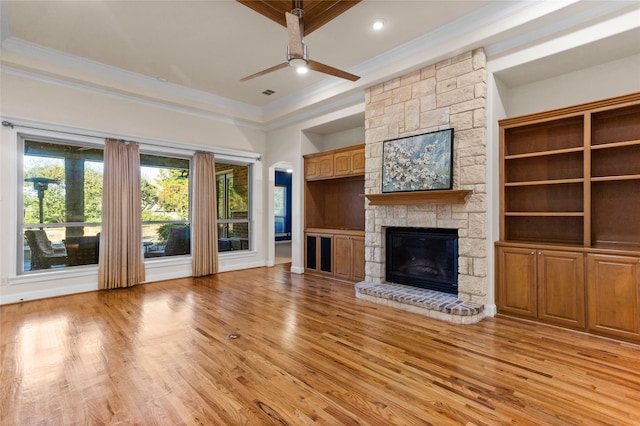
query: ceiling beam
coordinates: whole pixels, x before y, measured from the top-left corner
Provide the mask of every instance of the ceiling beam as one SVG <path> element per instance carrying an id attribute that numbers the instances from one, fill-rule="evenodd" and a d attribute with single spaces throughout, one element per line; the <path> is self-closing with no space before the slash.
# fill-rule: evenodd
<path id="1" fill-rule="evenodd" d="M 303 19 L 305 36 L 316 30 L 357 4 L 362 0 L 307 0 L 301 3 L 304 11 Z M 269 0 L 238 0 L 236 1 L 246 6 L 286 28 L 285 12 L 291 12 L 297 2 L 282 0 L 277 1 Z"/>

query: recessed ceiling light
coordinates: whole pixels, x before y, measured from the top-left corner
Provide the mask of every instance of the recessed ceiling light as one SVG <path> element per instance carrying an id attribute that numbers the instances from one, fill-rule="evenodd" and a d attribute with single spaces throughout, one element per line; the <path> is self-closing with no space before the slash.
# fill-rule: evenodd
<path id="1" fill-rule="evenodd" d="M 372 24 L 372 28 L 377 31 L 381 30 L 384 26 L 384 20 L 382 19 L 376 19 Z"/>

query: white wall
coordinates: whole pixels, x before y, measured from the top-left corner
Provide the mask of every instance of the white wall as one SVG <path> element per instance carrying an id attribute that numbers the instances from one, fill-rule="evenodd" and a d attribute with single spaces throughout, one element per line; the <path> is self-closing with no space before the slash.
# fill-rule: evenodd
<path id="1" fill-rule="evenodd" d="M 0 107 L 3 120 L 26 120 L 83 131 L 103 133 L 132 140 L 168 142 L 175 147 L 222 149 L 256 153 L 264 156 L 266 136 L 264 131 L 214 120 L 206 115 L 149 102 L 73 84 L 63 85 L 2 72 Z M 0 144 L 0 221 L 3 225 L 0 229 L 0 297 L 1 304 L 97 289 L 97 269 L 89 267 L 51 273 L 17 276 L 16 253 L 20 235 L 16 225 L 20 210 L 16 203 L 19 180 L 17 162 L 21 153 L 17 152 L 16 130 L 2 127 Z M 253 207 L 255 221 L 254 234 L 256 250 L 252 253 L 229 256 L 221 254 L 219 264 L 221 271 L 264 265 L 266 257 L 264 241 L 266 198 L 262 189 L 266 186 L 266 171 L 258 161 L 254 166 L 255 202 Z M 147 268 L 147 280 L 151 281 L 191 275 L 191 265 L 188 259 L 168 259 Z"/>
<path id="2" fill-rule="evenodd" d="M 354 128 L 330 134 L 325 135 L 323 142 L 324 150 L 330 150 L 363 143 L 365 142 L 365 134 L 364 121 L 361 127 Z"/>
<path id="3" fill-rule="evenodd" d="M 517 87 L 508 88 L 504 102 L 506 106 L 508 116 L 511 117 L 550 110 L 578 104 L 600 100 L 636 92 L 640 92 L 640 55 L 634 55 L 622 59 L 610 62 Z"/>

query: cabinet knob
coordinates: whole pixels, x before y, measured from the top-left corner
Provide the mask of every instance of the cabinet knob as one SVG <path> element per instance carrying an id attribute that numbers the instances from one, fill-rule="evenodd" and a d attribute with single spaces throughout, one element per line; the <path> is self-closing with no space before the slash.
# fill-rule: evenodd
<path id="1" fill-rule="evenodd" d="M 538 255 L 541 255 L 542 254 L 541 251 L 538 251 Z"/>
<path id="2" fill-rule="evenodd" d="M 535 253 L 535 251 L 531 251 L 531 255 L 534 255 Z"/>

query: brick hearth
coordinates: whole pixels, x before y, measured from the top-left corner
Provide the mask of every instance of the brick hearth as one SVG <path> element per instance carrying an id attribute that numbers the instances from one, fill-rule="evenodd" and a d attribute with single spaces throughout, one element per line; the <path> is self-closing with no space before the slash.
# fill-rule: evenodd
<path id="1" fill-rule="evenodd" d="M 484 316 L 484 306 L 476 303 L 463 301 L 452 295 L 436 291 L 393 283 L 377 284 L 364 281 L 356 284 L 355 289 L 357 298 L 424 315 L 428 317 L 461 324 L 471 324 L 480 321 Z"/>

